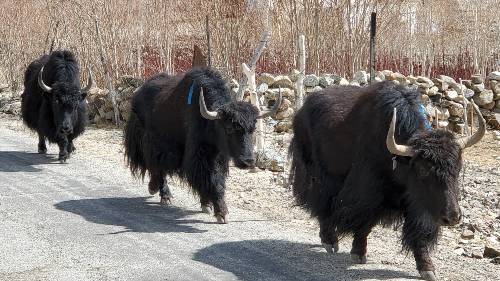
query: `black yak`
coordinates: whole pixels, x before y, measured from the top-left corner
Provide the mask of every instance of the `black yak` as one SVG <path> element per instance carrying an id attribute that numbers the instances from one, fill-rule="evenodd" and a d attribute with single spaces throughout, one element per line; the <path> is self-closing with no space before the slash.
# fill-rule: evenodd
<path id="1" fill-rule="evenodd" d="M 454 225 L 460 221 L 461 214 L 458 202 L 459 196 L 458 178 L 462 163 L 461 150 L 478 142 L 485 133 L 485 121 L 480 117 L 480 129 L 472 136 L 456 139 L 451 132 L 443 130 L 433 130 L 425 117 L 418 92 L 408 87 L 398 86 L 391 82 L 381 82 L 365 88 L 350 86 L 335 86 L 309 96 L 294 118 L 293 125 L 294 135 L 291 146 L 293 192 L 297 203 L 307 209 L 319 221 L 321 241 L 328 252 L 338 251 L 338 239 L 348 234 L 353 234 L 351 256 L 355 262 L 366 263 L 367 237 L 375 225 L 402 225 L 402 243 L 405 250 L 413 252 L 418 270 L 424 279 L 435 280 L 435 269 L 429 253 L 437 243 L 440 227 Z M 480 110 L 474 105 L 475 111 Z"/>
<path id="2" fill-rule="evenodd" d="M 24 123 L 31 129 L 37 132 L 39 140 L 38 145 L 38 152 L 44 155 L 47 151 L 46 139 L 51 143 L 57 143 L 59 147 L 59 161 L 65 161 L 75 149 L 73 140 L 84 131 L 87 120 L 87 109 L 85 98 L 93 83 L 92 75 L 89 68 L 89 78 L 87 86 L 81 89 L 79 78 L 79 63 L 71 51 L 55 51 L 48 55 L 44 55 L 30 64 L 25 72 L 24 91 L 22 95 L 21 110 Z"/>
<path id="3" fill-rule="evenodd" d="M 271 115 L 278 109 L 282 95 L 270 111 L 259 113 L 259 109 L 249 103 L 231 100 L 229 89 L 219 73 L 211 68 L 196 68 L 186 73 L 175 76 L 160 74 L 147 81 L 136 93 L 132 101 L 132 109 L 125 128 L 125 154 L 132 174 L 144 178 L 146 171 L 151 178 L 148 185 L 150 194 L 160 193 L 161 203 L 169 204 L 172 196 L 165 178 L 166 175 L 176 175 L 189 184 L 193 191 L 199 195 L 203 211 L 208 212 L 212 206 L 218 222 L 226 223 L 227 206 L 224 199 L 225 183 L 228 172 L 228 162 L 231 157 L 238 168 L 249 168 L 254 166 L 253 144 L 252 135 L 255 129 L 256 119 Z"/>

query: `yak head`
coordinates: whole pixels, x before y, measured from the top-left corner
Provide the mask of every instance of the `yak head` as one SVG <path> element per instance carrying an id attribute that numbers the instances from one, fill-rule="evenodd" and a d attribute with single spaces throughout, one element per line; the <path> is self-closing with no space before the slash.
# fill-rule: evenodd
<path id="1" fill-rule="evenodd" d="M 78 105 L 84 100 L 93 83 L 93 77 L 89 68 L 89 77 L 87 85 L 85 88 L 81 89 L 79 83 L 61 82 L 56 81 L 50 86 L 46 85 L 43 80 L 43 66 L 38 74 L 38 83 L 44 92 L 49 101 L 52 112 L 55 125 L 58 134 L 63 135 L 71 134 L 73 131 L 73 120 L 76 118 Z"/>
<path id="2" fill-rule="evenodd" d="M 450 226 L 458 224 L 461 219 L 461 213 L 459 205 L 459 175 L 462 164 L 462 150 L 478 142 L 485 135 L 485 122 L 475 104 L 472 105 L 478 114 L 480 126 L 474 135 L 457 139 L 450 132 L 443 130 L 431 130 L 415 133 L 408 141 L 408 145 L 402 145 L 396 144 L 394 137 L 396 118 L 396 109 L 394 109 L 393 119 L 388 132 L 386 142 L 388 150 L 395 156 L 395 174 L 398 181 L 406 187 L 409 212 L 422 218 L 428 218 L 438 225 Z M 419 224 L 426 224 L 421 220 Z"/>
<path id="3" fill-rule="evenodd" d="M 216 124 L 216 129 L 219 133 L 221 145 L 228 153 L 233 160 L 236 166 L 241 169 L 250 168 L 254 167 L 255 163 L 255 157 L 253 151 L 253 135 L 255 131 L 257 119 L 266 117 L 276 113 L 280 105 L 282 97 L 280 92 L 279 97 L 272 109 L 260 112 L 257 108 L 248 102 L 238 101 L 232 101 L 221 106 L 215 111 L 209 111 L 206 106 L 202 88 L 200 92 L 199 104 L 202 117 L 209 120 L 215 120 Z"/>

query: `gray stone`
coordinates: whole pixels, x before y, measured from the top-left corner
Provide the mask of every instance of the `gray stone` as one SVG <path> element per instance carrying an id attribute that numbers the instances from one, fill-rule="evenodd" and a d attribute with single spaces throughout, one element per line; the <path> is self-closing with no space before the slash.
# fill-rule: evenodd
<path id="1" fill-rule="evenodd" d="M 5 104 L 0 108 L 0 112 L 2 112 L 8 114 L 16 115 L 20 115 L 21 109 L 21 102 L 19 101 L 12 101 L 14 102 L 9 102 Z"/>
<path id="2" fill-rule="evenodd" d="M 444 97 L 449 100 L 453 100 L 457 98 L 458 97 L 458 93 L 456 91 L 452 90 L 449 90 L 444 93 Z"/>
<path id="3" fill-rule="evenodd" d="M 278 122 L 274 128 L 274 131 L 278 133 L 288 132 L 291 128 L 292 127 L 292 123 L 289 121 L 280 121 L 279 124 Z"/>
<path id="4" fill-rule="evenodd" d="M 381 81 L 385 80 L 385 76 L 383 72 L 381 71 L 376 71 L 375 76 L 381 80 L 383 80 Z"/>
<path id="5" fill-rule="evenodd" d="M 435 95 L 439 92 L 438 87 L 434 86 L 430 88 L 429 88 L 427 92 L 429 96 L 431 96 Z"/>
<path id="6" fill-rule="evenodd" d="M 259 75 L 256 80 L 257 84 L 260 84 L 265 83 L 268 85 L 273 85 L 276 81 L 275 77 L 272 75 L 268 73 L 263 73 Z"/>
<path id="7" fill-rule="evenodd" d="M 464 113 L 464 106 L 458 103 L 452 101 L 448 101 L 449 104 L 448 109 L 451 116 L 453 116 L 462 117 Z"/>
<path id="8" fill-rule="evenodd" d="M 308 74 L 310 75 L 306 75 L 304 81 L 304 86 L 307 87 L 315 87 L 319 85 L 319 79 L 316 75 L 312 74 Z"/>
<path id="9" fill-rule="evenodd" d="M 470 80 L 462 80 L 462 84 L 468 88 L 471 88 L 472 84 L 472 81 Z"/>
<path id="10" fill-rule="evenodd" d="M 471 88 L 475 93 L 479 93 L 484 91 L 485 90 L 485 86 L 482 82 L 481 84 L 472 84 Z"/>
<path id="11" fill-rule="evenodd" d="M 368 83 L 368 75 L 366 71 L 362 70 L 361 71 L 357 71 L 353 76 L 353 80 L 357 82 L 359 85 L 363 85 Z"/>
<path id="12" fill-rule="evenodd" d="M 494 98 L 495 100 L 499 100 L 500 98 L 500 82 L 495 80 L 491 80 L 490 83 L 490 87 L 494 94 Z"/>
<path id="13" fill-rule="evenodd" d="M 417 76 L 417 82 L 419 83 L 429 85 L 426 87 L 430 87 L 429 88 L 433 86 L 434 86 L 434 84 L 431 79 L 430 79 L 426 77 L 421 76 Z"/>
<path id="14" fill-rule="evenodd" d="M 491 110 L 495 108 L 495 101 L 492 101 L 491 103 L 483 105 L 481 107 L 488 110 Z"/>
<path id="15" fill-rule="evenodd" d="M 475 94 L 475 92 L 473 90 L 469 89 L 465 89 L 463 94 L 466 99 L 471 99 Z"/>
<path id="16" fill-rule="evenodd" d="M 267 84 L 270 85 L 274 88 L 278 88 L 280 87 L 285 88 L 294 89 L 294 84 L 290 79 L 288 76 L 280 75 L 275 77 L 275 80 L 273 84 Z"/>
<path id="17" fill-rule="evenodd" d="M 485 246 L 484 251 L 484 257 L 491 258 L 493 258 L 500 257 L 500 243 L 492 243 L 490 242 Z"/>
<path id="18" fill-rule="evenodd" d="M 407 76 L 407 80 L 408 80 L 410 84 L 416 84 L 417 82 L 417 78 L 412 75 L 408 75 L 410 76 Z"/>
<path id="19" fill-rule="evenodd" d="M 467 229 L 463 231 L 461 235 L 461 238 L 466 239 L 473 239 L 475 234 L 474 233 L 474 232 L 468 229 Z"/>
<path id="20" fill-rule="evenodd" d="M 500 81 L 500 71 L 495 71 L 491 72 L 488 76 L 488 79 L 491 80 L 493 80 Z"/>
<path id="21" fill-rule="evenodd" d="M 409 84 L 409 82 L 403 74 L 399 73 L 397 73 L 397 72 L 393 74 L 394 81 L 395 80 L 396 80 L 400 82 L 400 84 L 405 85 Z"/>
<path id="22" fill-rule="evenodd" d="M 343 78 L 341 78 L 338 83 L 338 85 L 349 85 L 349 81 L 347 79 Z"/>
<path id="23" fill-rule="evenodd" d="M 349 85 L 354 86 L 360 87 L 360 86 L 359 82 L 353 80 L 353 81 L 350 82 Z"/>
<path id="24" fill-rule="evenodd" d="M 280 120 L 281 120 L 289 118 L 293 116 L 294 112 L 293 108 L 290 107 L 286 109 L 286 110 L 278 112 L 275 119 Z"/>
<path id="25" fill-rule="evenodd" d="M 493 91 L 489 90 L 483 90 L 482 92 L 478 93 L 475 94 L 473 98 L 475 103 L 480 106 L 483 106 L 489 104 L 493 102 Z"/>
<path id="26" fill-rule="evenodd" d="M 290 107 L 292 105 L 291 101 L 287 98 L 283 98 L 279 108 L 278 111 L 283 111 Z"/>
<path id="27" fill-rule="evenodd" d="M 319 86 L 325 88 L 329 86 L 334 84 L 335 82 L 336 81 L 332 78 L 328 76 L 322 76 L 319 80 Z"/>
<path id="28" fill-rule="evenodd" d="M 452 77 L 444 75 L 438 75 L 438 79 L 443 81 L 449 84 L 456 84 L 457 82 Z"/>
<path id="29" fill-rule="evenodd" d="M 484 82 L 484 80 L 481 75 L 477 74 L 476 75 L 472 75 L 471 80 L 472 83 L 475 84 L 483 84 Z"/>
<path id="30" fill-rule="evenodd" d="M 438 88 L 440 92 L 443 92 L 447 90 L 449 86 L 450 85 L 446 82 L 440 79 L 434 78 L 436 79 L 432 79 L 432 80 L 437 88 Z"/>

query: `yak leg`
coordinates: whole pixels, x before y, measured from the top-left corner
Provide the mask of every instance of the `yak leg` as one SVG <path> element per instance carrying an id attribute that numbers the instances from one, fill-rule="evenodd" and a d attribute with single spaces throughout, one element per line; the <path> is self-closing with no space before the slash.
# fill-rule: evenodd
<path id="1" fill-rule="evenodd" d="M 76 149 L 73 143 L 73 139 L 69 138 L 68 141 L 68 145 L 67 149 L 69 154 L 73 153 Z"/>
<path id="2" fill-rule="evenodd" d="M 168 185 L 167 181 L 164 176 L 163 179 L 163 183 L 160 187 L 160 199 L 161 197 L 160 203 L 163 205 L 169 205 L 171 204 L 171 200 L 173 197 L 173 196 Z"/>
<path id="3" fill-rule="evenodd" d="M 157 193 L 158 191 L 160 192 L 159 197 L 160 195 L 160 203 L 163 205 L 167 205 L 171 204 L 171 198 L 173 197 L 168 186 L 167 182 L 165 178 L 165 173 L 163 172 L 152 172 L 150 177 L 150 181 L 148 185 L 148 189 L 150 194 L 153 195 Z"/>
<path id="4" fill-rule="evenodd" d="M 203 213 L 210 214 L 212 211 L 212 205 L 211 201 L 205 198 L 200 198 L 200 200 L 201 208 Z"/>
<path id="5" fill-rule="evenodd" d="M 435 268 L 434 266 L 428 250 L 426 247 L 417 247 L 419 248 L 413 250 L 413 252 L 418 270 L 422 278 L 429 281 L 433 281 L 437 280 L 435 274 Z"/>
<path id="6" fill-rule="evenodd" d="M 338 240 L 337 234 L 336 233 L 335 226 L 331 220 L 323 218 L 319 218 L 320 230 L 319 236 L 320 236 L 322 244 L 325 249 L 328 253 L 337 253 L 339 249 Z"/>
<path id="7" fill-rule="evenodd" d="M 58 160 L 62 162 L 66 162 L 66 159 L 67 161 L 69 155 L 68 150 L 68 140 L 66 136 L 64 136 L 58 141 L 59 151 L 59 156 Z"/>
<path id="8" fill-rule="evenodd" d="M 226 216 L 228 212 L 227 207 L 225 200 L 225 185 L 226 184 L 222 183 L 216 185 L 214 190 L 212 192 L 212 202 L 215 216 L 218 222 L 223 224 L 227 223 L 227 219 Z"/>
<path id="9" fill-rule="evenodd" d="M 39 132 L 38 131 L 38 136 L 39 140 L 38 145 L 38 153 L 42 154 L 46 154 L 47 151 L 45 139 L 45 136 Z"/>
<path id="10" fill-rule="evenodd" d="M 354 238 L 352 244 L 351 253 L 350 251 L 352 261 L 356 263 L 365 264 L 367 261 L 366 252 L 367 254 L 367 238 L 372 229 L 373 225 L 367 225 L 369 226 L 364 228 L 360 230 L 359 230 L 354 233 Z"/>

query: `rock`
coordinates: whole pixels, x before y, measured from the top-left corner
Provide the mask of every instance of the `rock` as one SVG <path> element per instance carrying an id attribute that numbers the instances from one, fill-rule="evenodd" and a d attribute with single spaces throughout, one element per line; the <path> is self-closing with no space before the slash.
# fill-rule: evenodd
<path id="1" fill-rule="evenodd" d="M 449 121 L 447 120 L 439 120 L 438 124 L 440 128 L 447 128 L 449 125 Z"/>
<path id="2" fill-rule="evenodd" d="M 493 258 L 491 261 L 491 263 L 496 264 L 500 264 L 500 257 L 495 257 L 497 258 Z"/>
<path id="3" fill-rule="evenodd" d="M 500 81 L 500 71 L 495 71 L 491 72 L 488 76 L 488 79 L 491 80 Z"/>
<path id="4" fill-rule="evenodd" d="M 391 81 L 395 80 L 394 73 L 392 71 L 388 70 L 383 70 L 382 73 L 384 75 L 385 79 Z"/>
<path id="5" fill-rule="evenodd" d="M 144 84 L 144 82 L 142 79 L 129 75 L 123 75 L 123 76 L 119 78 L 118 87 L 122 87 L 125 88 L 130 87 L 134 88 L 134 90 L 138 88 Z"/>
<path id="6" fill-rule="evenodd" d="M 325 88 L 329 86 L 334 84 L 335 82 L 336 81 L 332 78 L 327 76 L 322 76 L 319 80 L 319 86 Z"/>
<path id="7" fill-rule="evenodd" d="M 483 108 L 489 110 L 491 110 L 495 108 L 495 103 L 493 100 L 491 103 L 484 105 L 480 106 Z"/>
<path id="8" fill-rule="evenodd" d="M 378 77 L 375 77 L 374 80 L 376 82 L 382 82 L 383 80 Z"/>
<path id="9" fill-rule="evenodd" d="M 257 167 L 275 172 L 283 172 L 284 170 L 285 162 L 285 158 L 278 152 L 268 148 L 256 153 L 256 163 Z"/>
<path id="10" fill-rule="evenodd" d="M 465 124 L 463 123 L 454 123 L 451 129 L 454 132 L 460 134 L 465 134 Z"/>
<path id="11" fill-rule="evenodd" d="M 343 78 L 341 78 L 338 83 L 340 85 L 349 85 L 349 83 L 347 79 Z"/>
<path id="12" fill-rule="evenodd" d="M 419 83 L 428 85 L 429 88 L 433 86 L 434 86 L 434 84 L 431 79 L 430 79 L 426 77 L 421 76 L 417 76 L 417 82 Z"/>
<path id="13" fill-rule="evenodd" d="M 491 80 L 490 83 L 490 87 L 494 94 L 494 98 L 495 100 L 499 100 L 500 98 L 500 82 L 495 80 Z"/>
<path id="14" fill-rule="evenodd" d="M 0 112 L 2 112 L 8 114 L 16 115 L 20 115 L 21 111 L 21 102 L 19 101 L 15 101 L 13 102 L 9 102 L 5 104 L 0 108 Z"/>
<path id="15" fill-rule="evenodd" d="M 482 247 L 476 247 L 472 249 L 471 254 L 472 257 L 478 259 L 482 259 L 484 256 L 484 251 Z"/>
<path id="16" fill-rule="evenodd" d="M 435 108 L 437 111 L 438 116 L 439 120 L 448 120 L 448 119 L 450 116 L 449 110 L 447 108 L 441 107 L 435 107 Z M 433 117 L 435 113 L 433 113 L 432 115 Z"/>
<path id="17" fill-rule="evenodd" d="M 428 95 L 423 94 L 422 96 L 421 94 L 421 99 L 423 104 L 426 105 L 430 103 L 430 99 Z"/>
<path id="18" fill-rule="evenodd" d="M 475 235 L 473 231 L 469 229 L 467 229 L 463 231 L 461 235 L 461 238 L 466 239 L 473 239 Z"/>
<path id="19" fill-rule="evenodd" d="M 280 133 L 286 132 L 290 130 L 292 126 L 292 123 L 289 121 L 282 121 L 278 123 L 277 124 L 274 128 L 275 132 Z"/>
<path id="20" fill-rule="evenodd" d="M 290 72 L 289 77 L 292 82 L 296 82 L 298 79 L 300 72 L 299 70 L 295 69 L 294 69 Z"/>
<path id="21" fill-rule="evenodd" d="M 458 97 L 458 93 L 456 91 L 452 90 L 449 90 L 444 93 L 444 97 L 449 100 L 453 100 L 457 98 Z"/>
<path id="22" fill-rule="evenodd" d="M 378 77 L 381 81 L 385 80 L 385 76 L 383 72 L 381 71 L 376 71 L 375 75 L 377 79 Z"/>
<path id="23" fill-rule="evenodd" d="M 453 116 L 462 117 L 464 113 L 464 106 L 461 104 L 451 101 L 447 102 L 449 103 L 448 109 L 451 116 Z"/>
<path id="24" fill-rule="evenodd" d="M 471 80 L 472 83 L 475 84 L 482 84 L 484 83 L 484 79 L 480 76 L 482 75 L 475 74 L 477 75 L 472 75 Z"/>
<path id="25" fill-rule="evenodd" d="M 270 101 L 274 101 L 278 97 L 279 89 L 273 88 L 275 89 L 268 89 L 264 94 L 265 100 L 269 102 Z M 282 96 L 288 99 L 293 102 L 295 99 L 295 91 L 289 88 L 282 88 L 281 90 Z"/>
<path id="26" fill-rule="evenodd" d="M 400 82 L 400 84 L 405 85 L 409 84 L 409 82 L 403 74 L 399 73 L 397 73 L 397 72 L 393 74 L 394 81 L 395 80 L 396 80 Z"/>
<path id="27" fill-rule="evenodd" d="M 475 94 L 473 98 L 475 103 L 480 106 L 484 106 L 492 103 L 493 101 L 493 92 L 490 90 L 485 90 L 483 91 Z"/>
<path id="28" fill-rule="evenodd" d="M 273 87 L 271 88 L 277 88 L 281 87 L 283 88 L 294 89 L 294 83 L 290 80 L 291 79 L 287 76 L 280 75 L 275 77 L 275 81 L 274 82 L 271 86 Z"/>
<path id="29" fill-rule="evenodd" d="M 407 75 L 407 80 L 408 80 L 410 84 L 416 84 L 417 82 L 417 78 L 411 75 L 409 75 L 408 77 Z"/>
<path id="30" fill-rule="evenodd" d="M 278 111 L 283 111 L 290 107 L 292 105 L 291 101 L 287 98 L 283 98 L 279 108 Z"/>
<path id="31" fill-rule="evenodd" d="M 427 93 L 429 96 L 433 96 L 437 94 L 439 91 L 438 87 L 434 86 L 430 88 L 429 88 L 427 92 Z"/>
<path id="32" fill-rule="evenodd" d="M 265 93 L 269 88 L 268 84 L 264 83 L 263 83 L 259 85 L 258 85 L 256 89 L 256 92 L 260 94 Z"/>
<path id="33" fill-rule="evenodd" d="M 311 87 L 311 88 L 315 87 L 319 85 L 319 79 L 316 75 L 312 74 L 308 74 L 310 75 L 306 75 L 304 81 L 304 86 L 307 87 Z"/>
<path id="34" fill-rule="evenodd" d="M 448 84 L 456 84 L 457 82 L 452 77 L 444 75 L 438 75 L 438 77 L 437 78 L 442 81 Z"/>
<path id="35" fill-rule="evenodd" d="M 437 104 L 441 103 L 442 97 L 442 93 L 439 93 L 439 91 L 436 95 L 432 96 L 430 96 L 430 98 L 433 103 L 437 103 Z"/>
<path id="36" fill-rule="evenodd" d="M 453 253 L 454 253 L 461 256 L 465 254 L 465 250 L 461 247 L 456 248 L 454 251 L 453 249 Z"/>
<path id="37" fill-rule="evenodd" d="M 286 119 L 291 117 L 294 113 L 294 112 L 293 108 L 290 108 L 290 107 L 285 110 L 277 113 L 275 119 L 280 120 Z"/>
<path id="38" fill-rule="evenodd" d="M 356 81 L 354 80 L 350 82 L 349 85 L 354 86 L 360 87 L 360 84 Z"/>
<path id="39" fill-rule="evenodd" d="M 472 81 L 470 80 L 462 80 L 462 84 L 468 88 L 471 88 L 472 86 Z"/>
<path id="40" fill-rule="evenodd" d="M 440 79 L 434 78 L 436 79 L 432 79 L 432 80 L 435 85 L 439 90 L 441 92 L 443 92 L 447 90 L 449 86 L 450 85 L 446 82 Z"/>
<path id="41" fill-rule="evenodd" d="M 363 71 L 357 71 L 353 76 L 353 81 L 355 81 L 360 85 L 364 85 L 368 83 L 368 75 L 366 71 L 362 70 Z"/>
<path id="42" fill-rule="evenodd" d="M 481 84 L 472 84 L 471 88 L 475 93 L 479 93 L 484 91 L 485 90 L 485 86 L 482 82 Z"/>
<path id="43" fill-rule="evenodd" d="M 272 75 L 268 73 L 263 73 L 259 75 L 256 80 L 257 84 L 260 84 L 265 83 L 268 85 L 273 85 L 276 81 L 275 77 Z"/>
<path id="44" fill-rule="evenodd" d="M 484 257 L 491 258 L 493 258 L 500 257 L 500 243 L 494 243 L 488 242 L 484 249 Z"/>
<path id="45" fill-rule="evenodd" d="M 465 98 L 470 100 L 473 97 L 475 93 L 473 90 L 469 89 L 465 89 L 463 93 L 463 94 Z"/>

